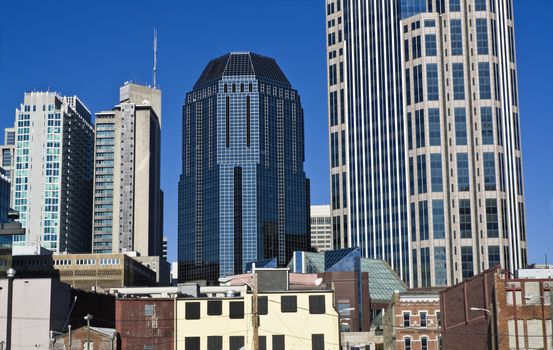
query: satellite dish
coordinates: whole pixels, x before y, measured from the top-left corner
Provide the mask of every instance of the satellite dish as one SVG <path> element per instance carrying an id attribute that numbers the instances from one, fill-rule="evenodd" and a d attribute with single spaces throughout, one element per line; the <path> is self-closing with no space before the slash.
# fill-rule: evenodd
<path id="1" fill-rule="evenodd" d="M 316 278 L 318 279 L 314 280 L 314 284 L 317 286 L 320 286 L 322 284 L 323 280 L 322 278 Z"/>
<path id="2" fill-rule="evenodd" d="M 150 105 L 150 102 L 149 101 L 145 99 L 146 100 L 143 100 L 142 104 L 145 105 Z"/>

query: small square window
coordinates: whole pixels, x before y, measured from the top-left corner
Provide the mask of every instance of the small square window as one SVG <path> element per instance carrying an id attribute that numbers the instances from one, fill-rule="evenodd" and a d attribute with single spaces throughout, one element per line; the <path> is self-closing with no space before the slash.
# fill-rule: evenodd
<path id="1" fill-rule="evenodd" d="M 268 313 L 268 297 L 266 296 L 262 296 L 258 297 L 258 314 L 261 315 L 267 315 Z"/>
<path id="2" fill-rule="evenodd" d="M 210 315 L 222 315 L 222 301 L 220 300 L 209 300 L 207 304 L 207 314 Z"/>
<path id="3" fill-rule="evenodd" d="M 309 298 L 309 310 L 310 314 L 325 314 L 326 311 L 325 306 L 325 296 L 323 295 L 310 295 Z"/>
<path id="4" fill-rule="evenodd" d="M 188 320 L 196 319 L 200 319 L 200 303 L 198 302 L 187 302 L 185 306 L 185 318 Z"/>
<path id="5" fill-rule="evenodd" d="M 297 297 L 295 296 L 281 296 L 281 312 L 286 313 L 292 313 L 297 312 Z"/>
<path id="6" fill-rule="evenodd" d="M 285 350 L 285 336 L 283 335 L 272 335 L 273 350 Z"/>
<path id="7" fill-rule="evenodd" d="M 200 350 L 200 337 L 186 337 L 185 340 L 185 350 Z"/>
<path id="8" fill-rule="evenodd" d="M 230 336 L 229 339 L 230 350 L 240 350 L 244 345 L 244 337 L 242 336 Z"/>
<path id="9" fill-rule="evenodd" d="M 208 336 L 207 339 L 207 350 L 221 350 L 223 347 L 223 341 L 222 336 Z"/>
<path id="10" fill-rule="evenodd" d="M 242 301 L 231 301 L 229 304 L 229 317 L 232 319 L 243 319 L 244 317 L 244 302 Z"/>

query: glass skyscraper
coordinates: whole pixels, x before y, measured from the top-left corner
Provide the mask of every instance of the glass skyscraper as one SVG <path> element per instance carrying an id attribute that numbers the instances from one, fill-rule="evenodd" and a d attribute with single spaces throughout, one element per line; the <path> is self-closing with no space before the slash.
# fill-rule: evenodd
<path id="1" fill-rule="evenodd" d="M 511 0 L 369 0 L 327 0 L 327 18 L 331 176 L 331 197 L 335 243 L 345 246 L 360 246 L 365 256 L 386 259 L 412 287 L 451 285 L 498 264 L 512 271 L 526 265 L 526 240 L 513 17 Z"/>
<path id="2" fill-rule="evenodd" d="M 303 112 L 299 97 L 274 59 L 251 53 L 230 53 L 210 61 L 191 91 L 186 96 L 183 112 L 182 173 L 179 183 L 179 281 L 198 280 L 216 281 L 220 277 L 243 272 L 249 262 L 275 258 L 279 266 L 285 266 L 295 250 L 304 250 L 310 247 L 309 228 L 309 181 L 304 174 L 304 135 Z"/>

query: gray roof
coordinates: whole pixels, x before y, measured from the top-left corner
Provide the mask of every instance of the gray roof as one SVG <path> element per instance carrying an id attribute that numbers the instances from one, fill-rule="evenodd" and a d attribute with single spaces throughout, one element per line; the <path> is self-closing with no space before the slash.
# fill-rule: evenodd
<path id="1" fill-rule="evenodd" d="M 195 88 L 210 82 L 221 79 L 224 76 L 254 76 L 290 86 L 290 84 L 286 77 L 274 59 L 264 56 L 249 52 L 232 52 L 211 60 L 204 70 L 194 87 Z"/>

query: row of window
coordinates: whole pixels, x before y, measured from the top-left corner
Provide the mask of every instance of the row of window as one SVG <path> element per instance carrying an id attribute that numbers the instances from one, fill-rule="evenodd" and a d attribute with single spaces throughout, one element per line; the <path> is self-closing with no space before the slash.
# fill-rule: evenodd
<path id="1" fill-rule="evenodd" d="M 310 314 L 326 314 L 325 295 L 309 295 L 309 307 L 308 309 Z M 282 313 L 296 313 L 298 308 L 297 301 L 297 296 L 293 295 L 284 295 L 280 297 L 280 305 Z M 185 319 L 190 320 L 199 320 L 201 313 L 201 302 L 193 301 L 185 303 Z M 244 318 L 244 301 L 229 301 L 228 305 L 229 309 L 229 319 L 240 319 Z M 219 316 L 223 314 L 223 300 L 207 300 L 207 309 L 206 311 L 208 316 Z M 258 296 L 258 315 L 268 315 L 268 303 L 269 301 L 267 296 Z"/>
<path id="2" fill-rule="evenodd" d="M 189 336 L 184 338 L 184 346 L 185 350 L 198 350 L 202 349 L 213 350 L 219 350 L 223 349 L 223 336 L 207 336 L 207 344 L 202 344 L 202 338 L 197 336 Z M 311 334 L 311 350 L 325 350 L 325 345 L 324 334 Z M 244 348 L 245 342 L 245 336 L 229 336 L 228 341 L 230 350 L 239 350 Z M 286 336 L 274 334 L 269 337 L 271 337 L 272 345 L 271 350 L 285 350 Z M 260 335 L 258 339 L 259 350 L 267 350 L 267 336 Z"/>

